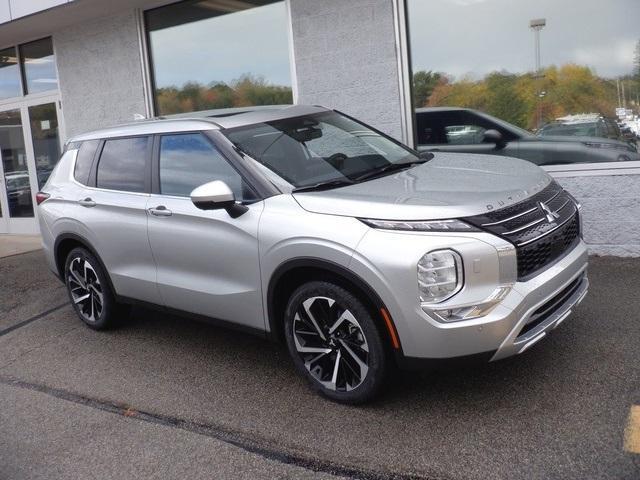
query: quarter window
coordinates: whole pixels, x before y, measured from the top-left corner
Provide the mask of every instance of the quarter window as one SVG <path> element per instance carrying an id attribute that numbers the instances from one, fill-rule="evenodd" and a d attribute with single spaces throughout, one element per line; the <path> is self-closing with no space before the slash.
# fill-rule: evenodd
<path id="1" fill-rule="evenodd" d="M 78 151 L 76 161 L 74 172 L 74 178 L 80 183 L 87 185 L 92 164 L 95 153 L 99 144 L 99 140 L 90 140 L 82 143 Z"/>
<path id="2" fill-rule="evenodd" d="M 162 136 L 160 146 L 160 188 L 162 194 L 188 197 L 195 188 L 208 182 L 219 180 L 224 181 L 231 189 L 238 200 L 243 201 L 255 200 L 255 195 L 239 174 L 227 161 L 217 149 L 201 133 Z"/>
<path id="3" fill-rule="evenodd" d="M 147 175 L 148 141 L 147 137 L 130 138 L 107 140 L 104 145 L 98 166 L 97 177 L 97 187 L 101 188 L 134 192 L 145 192 L 145 179 Z"/>

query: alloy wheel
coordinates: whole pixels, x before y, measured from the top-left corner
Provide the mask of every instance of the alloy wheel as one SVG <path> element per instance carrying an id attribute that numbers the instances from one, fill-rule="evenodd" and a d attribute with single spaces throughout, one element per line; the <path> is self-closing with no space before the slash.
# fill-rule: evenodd
<path id="1" fill-rule="evenodd" d="M 326 388 L 333 391 L 350 391 L 358 387 L 365 379 L 369 370 L 369 346 L 360 324 L 352 313 L 333 299 L 321 296 L 317 296 L 306 299 L 302 302 L 295 313 L 293 321 L 293 336 L 295 347 L 303 362 L 306 369 L 314 379 Z"/>
<path id="2" fill-rule="evenodd" d="M 104 296 L 101 284 L 94 268 L 86 259 L 79 257 L 75 257 L 69 265 L 67 281 L 70 294 L 73 301 L 84 320 L 91 323 L 96 322 L 102 314 L 104 306 Z"/>

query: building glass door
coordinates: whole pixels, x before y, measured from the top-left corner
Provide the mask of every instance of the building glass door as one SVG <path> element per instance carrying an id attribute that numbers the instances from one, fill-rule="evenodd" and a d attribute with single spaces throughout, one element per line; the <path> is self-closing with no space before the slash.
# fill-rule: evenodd
<path id="1" fill-rule="evenodd" d="M 0 111 L 0 233 L 33 234 L 38 232 L 35 208 L 35 194 L 46 182 L 60 156 L 61 145 L 58 121 L 58 105 L 56 99 L 50 99 L 44 103 L 24 102 L 16 107 Z"/>

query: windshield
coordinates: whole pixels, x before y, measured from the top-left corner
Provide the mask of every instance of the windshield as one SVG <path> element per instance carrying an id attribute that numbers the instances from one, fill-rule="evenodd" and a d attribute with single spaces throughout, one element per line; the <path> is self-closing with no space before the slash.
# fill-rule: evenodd
<path id="1" fill-rule="evenodd" d="M 267 177 L 281 189 L 297 189 L 321 184 L 338 186 L 363 180 L 376 172 L 391 172 L 389 165 L 419 162 L 424 161 L 409 149 L 353 120 L 335 112 L 324 112 L 315 114 L 230 129 L 222 131 L 240 150 L 259 163 Z"/>

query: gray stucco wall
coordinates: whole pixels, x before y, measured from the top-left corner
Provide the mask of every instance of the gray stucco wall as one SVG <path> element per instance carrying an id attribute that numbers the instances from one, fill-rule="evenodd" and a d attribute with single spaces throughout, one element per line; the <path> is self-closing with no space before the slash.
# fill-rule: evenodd
<path id="1" fill-rule="evenodd" d="M 318 104 L 341 110 L 362 120 L 397 138 L 401 139 L 401 103 L 392 4 L 391 0 L 291 0 L 292 30 L 299 103 Z"/>
<path id="2" fill-rule="evenodd" d="M 86 131 L 132 120 L 135 113 L 145 114 L 145 105 L 139 44 L 134 10 L 130 10 L 119 14 L 76 25 L 53 34 L 53 40 L 57 62 L 64 119 L 67 137 Z"/>
<path id="3" fill-rule="evenodd" d="M 583 204 L 583 215 L 584 235 L 591 254 L 622 256 L 640 256 L 640 175 L 603 175 L 560 178 L 556 179 Z"/>

